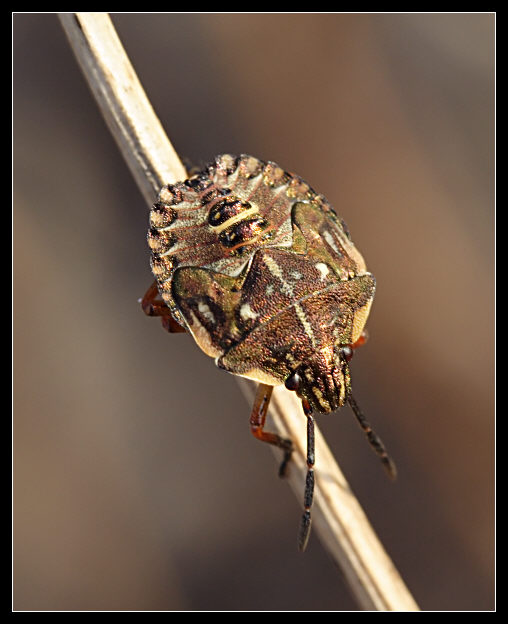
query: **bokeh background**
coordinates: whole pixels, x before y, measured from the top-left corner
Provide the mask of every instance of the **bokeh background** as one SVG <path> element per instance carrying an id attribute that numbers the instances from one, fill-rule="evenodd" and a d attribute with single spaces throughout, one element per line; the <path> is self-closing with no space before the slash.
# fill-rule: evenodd
<path id="1" fill-rule="evenodd" d="M 494 14 L 114 14 L 113 20 L 140 78 L 177 151 L 192 163 L 204 164 L 219 152 L 250 153 L 301 175 L 329 199 L 346 221 L 379 286 L 368 325 L 371 339 L 351 363 L 355 395 L 398 463 L 399 479 L 389 483 L 347 408 L 318 421 L 374 527 L 423 610 L 487 610 L 494 609 Z M 166 335 L 157 320 L 145 318 L 137 302 L 151 282 L 145 236 L 148 211 L 90 94 L 55 14 L 15 14 L 13 19 L 14 97 L 14 609 L 22 610 L 357 610 L 341 575 L 314 535 L 304 556 L 295 547 L 301 503 L 276 475 L 277 464 L 270 449 L 252 439 L 248 425 L 250 409 L 233 378 L 215 367 L 187 335 Z"/>

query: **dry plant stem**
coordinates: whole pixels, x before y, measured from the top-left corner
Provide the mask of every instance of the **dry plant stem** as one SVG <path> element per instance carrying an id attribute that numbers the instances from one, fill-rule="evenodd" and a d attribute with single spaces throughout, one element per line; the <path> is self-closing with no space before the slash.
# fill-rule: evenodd
<path id="1" fill-rule="evenodd" d="M 185 179 L 186 172 L 162 128 L 141 86 L 117 36 L 108 14 L 100 13 L 60 14 L 60 19 L 76 56 L 109 126 L 148 204 L 153 202 L 159 189 L 165 184 Z M 316 428 L 316 489 L 313 513 L 313 526 L 324 545 L 340 565 L 361 608 L 368 610 L 414 611 L 419 609 L 397 571 L 380 543 L 318 430 Z M 306 474 L 306 419 L 296 396 L 282 387 L 274 390 L 270 411 L 274 429 L 281 437 L 293 439 L 295 447 L 289 473 L 289 479 L 300 503 Z M 246 380 L 236 378 L 247 395 L 252 399 L 254 395 L 254 386 Z M 246 411 L 246 428 L 248 423 L 248 415 Z M 280 449 L 277 457 L 280 462 Z"/>
<path id="2" fill-rule="evenodd" d="M 312 513 L 313 530 L 317 532 L 323 544 L 341 567 L 352 590 L 362 608 L 386 611 L 417 611 L 418 607 L 372 528 L 358 501 L 354 495 L 320 431 L 315 426 L 315 457 L 316 479 L 314 502 Z M 306 419 L 299 400 L 295 394 L 279 387 L 274 389 L 271 400 L 269 413 L 272 422 L 267 424 L 267 430 L 275 429 L 281 437 L 293 439 L 294 449 L 287 477 L 297 498 L 301 502 L 306 471 Z M 242 390 L 251 401 L 254 396 L 255 386 L 247 380 L 239 379 Z M 280 450 L 273 448 L 279 462 L 281 458 Z"/>
<path id="3" fill-rule="evenodd" d="M 104 13 L 59 14 L 63 27 L 107 123 L 148 205 L 152 204 L 161 187 L 165 184 L 185 179 L 186 171 L 157 118 L 119 39 L 108 14 Z"/>

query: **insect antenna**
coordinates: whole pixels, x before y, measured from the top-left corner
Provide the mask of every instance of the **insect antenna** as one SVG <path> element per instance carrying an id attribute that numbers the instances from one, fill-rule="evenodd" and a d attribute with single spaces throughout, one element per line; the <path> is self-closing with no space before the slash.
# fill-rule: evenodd
<path id="1" fill-rule="evenodd" d="M 366 435 L 369 442 L 374 451 L 378 454 L 390 478 L 395 479 L 397 472 L 396 465 L 387 452 L 384 445 L 379 436 L 375 433 L 363 414 L 351 393 L 349 393 L 348 402 L 355 415 L 360 426 Z"/>
<path id="2" fill-rule="evenodd" d="M 314 422 L 314 418 L 309 404 L 307 400 L 303 398 L 302 403 L 304 412 L 307 418 L 307 471 L 304 494 L 304 511 L 301 521 L 298 536 L 298 544 L 299 550 L 303 552 L 306 548 L 310 533 L 311 523 L 311 509 L 313 501 L 314 487 L 315 480 L 314 475 L 315 451 Z"/>

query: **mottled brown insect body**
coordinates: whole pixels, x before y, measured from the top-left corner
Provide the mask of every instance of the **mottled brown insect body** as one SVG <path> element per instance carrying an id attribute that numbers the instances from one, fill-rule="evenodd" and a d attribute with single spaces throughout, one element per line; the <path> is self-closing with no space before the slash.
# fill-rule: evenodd
<path id="1" fill-rule="evenodd" d="M 309 422 L 313 425 L 312 412 L 330 412 L 349 402 L 372 443 L 391 472 L 395 470 L 379 440 L 371 431 L 351 395 L 349 364 L 354 348 L 363 341 L 362 335 L 375 291 L 375 281 L 351 240 L 347 227 L 327 201 L 298 176 L 286 172 L 276 164 L 247 156 L 222 155 L 202 171 L 183 182 L 163 187 L 151 212 L 148 242 L 152 252 L 151 264 L 159 293 L 167 307 L 157 308 L 145 297 L 144 310 L 166 316 L 165 328 L 175 331 L 180 327 L 190 332 L 201 349 L 216 360 L 217 366 L 232 373 L 250 378 L 260 383 L 260 391 L 251 419 L 251 428 L 255 436 L 285 449 L 284 471 L 291 451 L 290 442 L 262 430 L 272 386 L 284 384 L 300 396 Z M 309 436 L 308 467 L 312 475 L 307 481 L 300 545 L 304 549 L 309 531 L 313 484 L 313 432 Z"/>

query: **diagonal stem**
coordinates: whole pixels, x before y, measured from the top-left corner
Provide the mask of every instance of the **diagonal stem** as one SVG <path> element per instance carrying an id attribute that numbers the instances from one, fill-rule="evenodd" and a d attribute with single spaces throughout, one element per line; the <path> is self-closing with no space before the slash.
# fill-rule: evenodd
<path id="1" fill-rule="evenodd" d="M 148 205 L 153 202 L 159 189 L 165 184 L 185 179 L 186 172 L 152 108 L 123 48 L 107 13 L 60 13 L 60 20 L 79 63 L 110 129 Z M 415 611 L 418 607 L 374 532 L 358 502 L 354 496 L 320 433 L 316 427 L 315 436 L 316 458 L 316 487 L 314 525 L 324 545 L 340 565 L 361 608 L 371 610 Z M 306 418 L 295 395 L 282 388 L 275 388 L 270 411 L 275 429 L 280 437 L 292 439 L 295 446 L 289 480 L 299 500 L 307 471 L 306 440 L 304 425 Z M 243 391 L 253 399 L 254 386 L 237 377 Z"/>
<path id="2" fill-rule="evenodd" d="M 187 175 L 185 169 L 162 127 L 141 85 L 120 41 L 108 13 L 66 13 L 59 16 L 73 50 L 104 117 L 148 205 L 152 204 L 163 185 L 185 179 Z"/>

